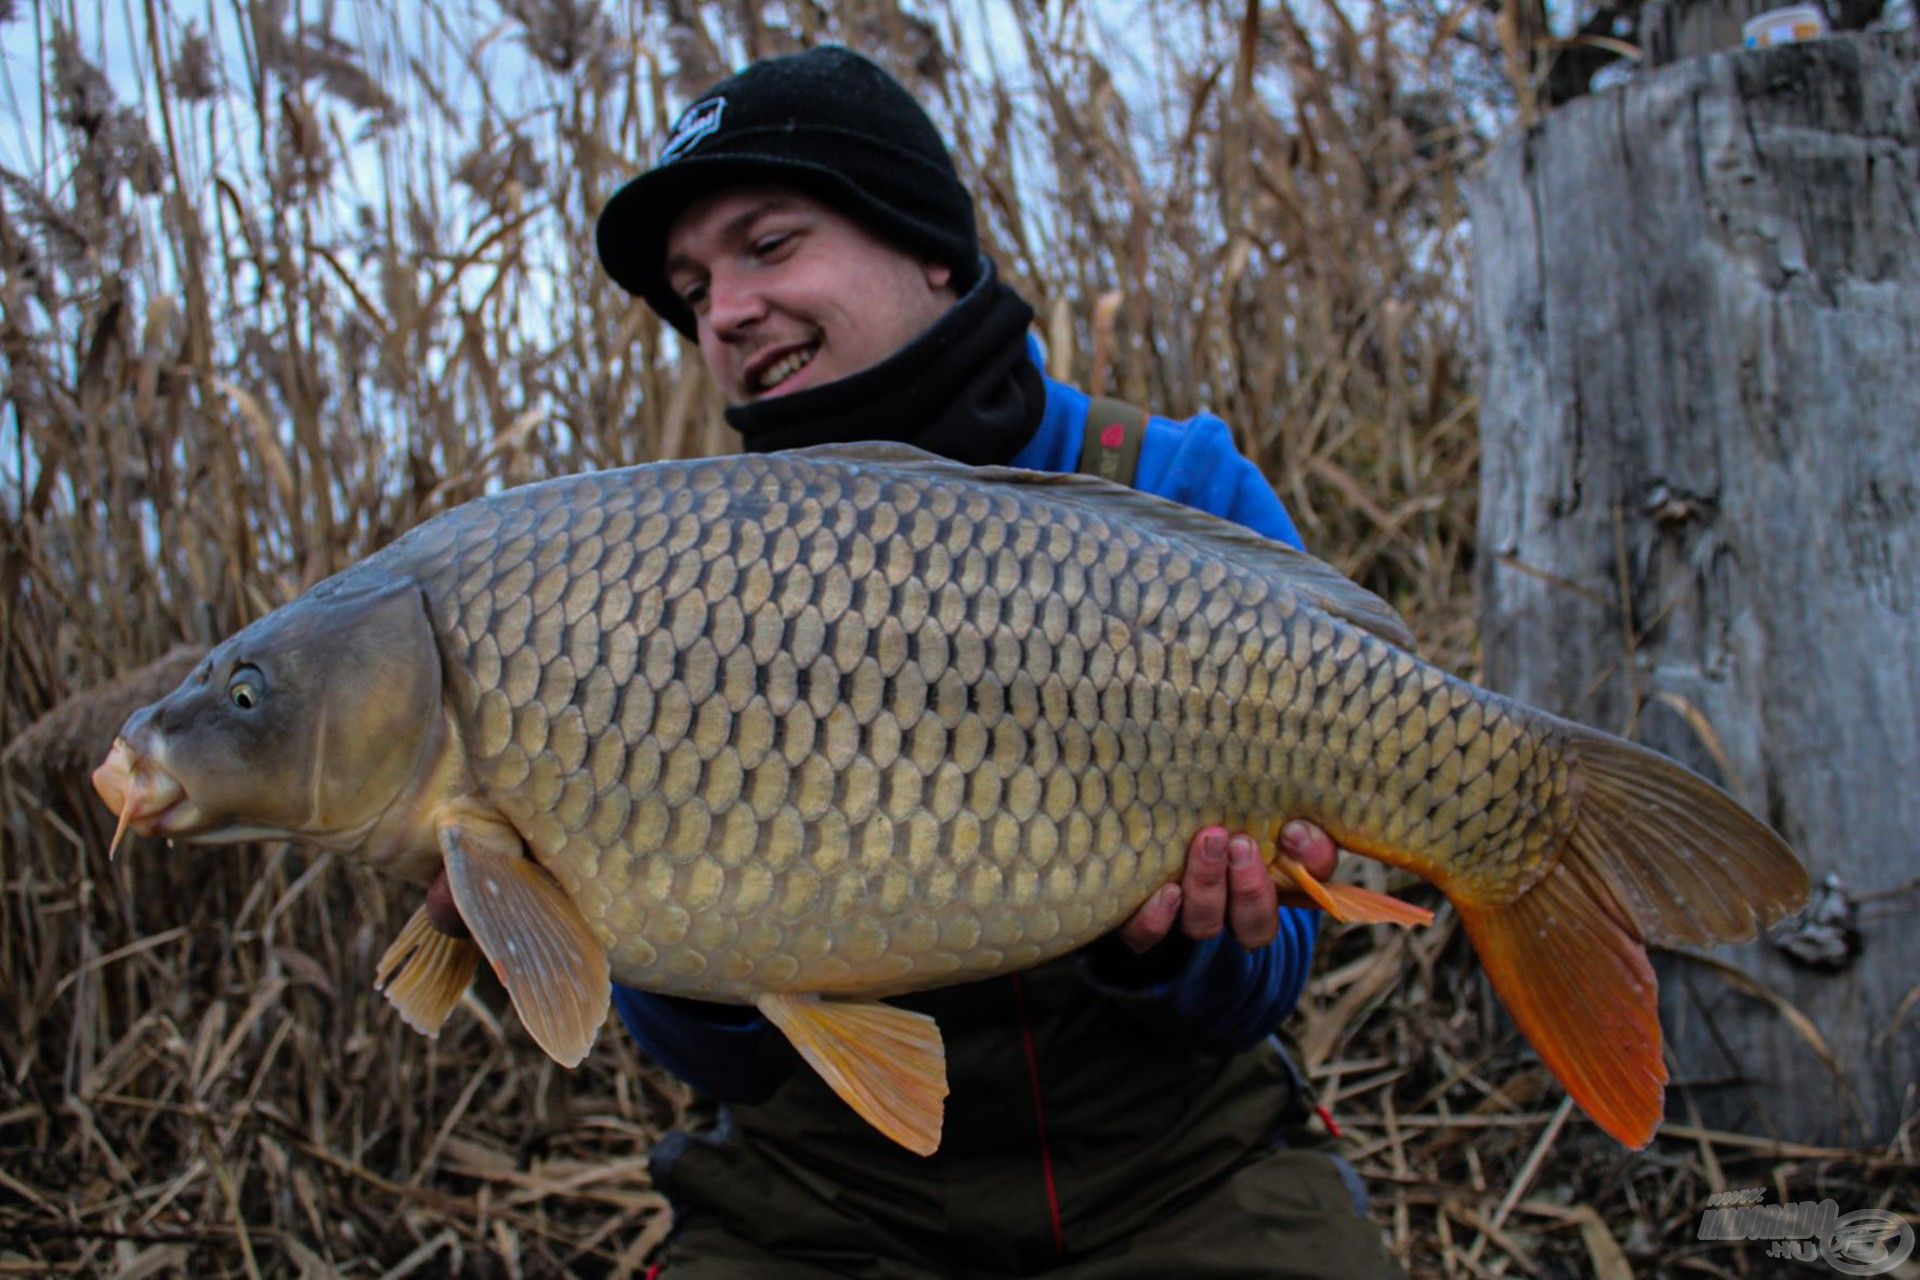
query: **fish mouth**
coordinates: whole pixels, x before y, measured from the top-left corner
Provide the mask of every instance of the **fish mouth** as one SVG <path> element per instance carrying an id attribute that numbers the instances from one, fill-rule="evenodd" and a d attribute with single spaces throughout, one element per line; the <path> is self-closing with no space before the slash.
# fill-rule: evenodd
<path id="1" fill-rule="evenodd" d="M 123 737 L 116 739 L 106 759 L 92 774 L 92 781 L 102 800 L 120 816 L 108 854 L 111 861 L 128 828 L 144 836 L 174 836 L 191 827 L 198 815 L 183 785 L 149 753 L 142 753 Z"/>

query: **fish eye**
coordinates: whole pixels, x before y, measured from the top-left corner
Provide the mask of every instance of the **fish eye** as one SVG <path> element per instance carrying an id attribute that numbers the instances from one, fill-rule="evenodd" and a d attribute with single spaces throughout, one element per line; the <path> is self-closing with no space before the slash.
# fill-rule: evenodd
<path id="1" fill-rule="evenodd" d="M 237 670 L 228 684 L 228 696 L 231 704 L 242 710 L 256 709 L 264 697 L 264 683 L 257 668 L 247 666 Z"/>

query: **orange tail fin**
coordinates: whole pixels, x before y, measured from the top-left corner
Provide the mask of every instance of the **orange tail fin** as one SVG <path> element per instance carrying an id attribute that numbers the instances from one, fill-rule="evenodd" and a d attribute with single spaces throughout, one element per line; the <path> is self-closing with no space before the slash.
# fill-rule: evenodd
<path id="1" fill-rule="evenodd" d="M 1567 724 L 1582 784 L 1580 806 L 1558 861 L 1544 877 L 1511 901 L 1492 905 L 1450 895 L 1496 991 L 1539 1056 L 1582 1108 L 1610 1135 L 1636 1149 L 1649 1143 L 1662 1117 L 1665 1073 L 1655 979 L 1643 943 L 1696 943 L 1743 940 L 1805 902 L 1807 874 L 1780 838 L 1710 784 L 1651 750 Z"/>

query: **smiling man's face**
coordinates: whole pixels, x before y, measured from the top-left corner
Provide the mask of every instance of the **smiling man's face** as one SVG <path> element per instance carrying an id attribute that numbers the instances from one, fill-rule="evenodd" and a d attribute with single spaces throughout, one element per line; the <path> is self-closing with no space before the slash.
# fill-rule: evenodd
<path id="1" fill-rule="evenodd" d="M 666 275 L 671 286 L 695 314 L 700 354 L 731 404 L 740 405 L 827 384 L 876 365 L 924 333 L 955 301 L 950 267 L 921 260 L 874 236 L 859 224 L 822 203 L 787 188 L 770 185 L 732 189 L 694 202 L 675 222 L 667 238 Z"/>

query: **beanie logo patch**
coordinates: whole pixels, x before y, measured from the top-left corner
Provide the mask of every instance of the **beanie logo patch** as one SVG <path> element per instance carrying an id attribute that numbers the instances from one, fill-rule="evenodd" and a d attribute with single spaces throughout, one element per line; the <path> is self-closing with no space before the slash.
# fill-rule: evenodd
<path id="1" fill-rule="evenodd" d="M 686 110 L 675 124 L 672 134 L 658 153 L 655 164 L 662 165 L 668 163 L 691 150 L 707 137 L 718 131 L 726 104 L 725 97 L 716 97 L 698 103 Z"/>

